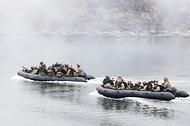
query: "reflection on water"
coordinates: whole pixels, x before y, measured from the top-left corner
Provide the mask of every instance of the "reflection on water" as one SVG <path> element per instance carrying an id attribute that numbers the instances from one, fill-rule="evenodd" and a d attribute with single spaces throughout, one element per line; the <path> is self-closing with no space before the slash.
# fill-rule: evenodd
<path id="1" fill-rule="evenodd" d="M 174 116 L 174 110 L 171 110 L 166 108 L 162 108 L 152 107 L 146 104 L 143 104 L 137 101 L 135 101 L 128 99 L 119 100 L 103 98 L 99 98 L 98 101 L 99 104 L 102 105 L 102 106 L 106 111 L 111 110 L 120 110 L 129 111 L 133 111 L 133 113 L 138 114 L 142 114 L 148 116 L 153 116 L 163 118 L 170 118 Z"/>
<path id="2" fill-rule="evenodd" d="M 133 101 L 131 100 L 117 100 L 113 99 L 99 98 L 98 100 L 99 104 L 101 104 L 104 108 L 106 110 L 115 110 L 113 109 L 118 110 L 122 110 L 129 109 L 129 108 L 133 103 Z"/>
<path id="3" fill-rule="evenodd" d="M 62 83 L 63 84 L 55 83 L 39 82 L 31 82 L 25 81 L 20 83 L 24 84 L 24 88 L 26 88 L 30 91 L 35 92 L 37 92 L 41 94 L 41 96 L 46 96 L 50 98 L 64 100 L 74 101 L 78 102 L 80 101 L 79 99 L 81 95 L 82 92 L 81 91 L 82 85 L 78 85 Z"/>
<path id="4" fill-rule="evenodd" d="M 146 104 L 143 104 L 139 102 L 134 102 L 133 111 L 134 109 L 135 113 L 139 114 L 141 113 L 148 116 L 153 116 L 163 118 L 170 118 L 174 116 L 174 111 L 166 108 L 162 108 L 152 107 Z"/>
<path id="5" fill-rule="evenodd" d="M 79 105 L 84 103 L 86 99 L 83 100 L 81 97 L 83 97 L 85 94 L 84 89 L 85 91 L 84 85 L 64 84 L 49 83 L 43 82 L 29 82 L 25 81 L 27 82 L 20 82 L 25 85 L 24 86 L 25 90 L 27 88 L 31 93 L 36 92 L 43 96 L 53 99 L 75 103 Z M 129 99 L 120 99 L 120 100 L 105 98 L 98 98 L 98 104 L 100 104 L 103 108 L 104 110 L 109 111 L 125 111 L 123 112 L 129 111 L 135 114 L 142 114 L 146 116 L 152 116 L 166 119 L 174 116 L 174 110 L 165 108 L 160 108 L 156 107 L 143 103 Z M 154 101 L 157 102 L 159 101 Z"/>
<path id="6" fill-rule="evenodd" d="M 72 62 L 75 68 L 74 64 L 79 63 L 82 65 L 86 72 L 95 76 L 102 78 L 107 74 L 114 77 L 121 75 L 127 80 L 129 79 L 133 81 L 138 80 L 148 80 L 157 78 L 162 81 L 164 76 L 168 76 L 175 87 L 189 92 L 190 58 L 190 47 L 189 38 L 154 38 L 156 37 L 130 38 L 121 37 L 117 38 L 107 37 L 102 38 L 94 37 L 55 37 L 37 36 L 33 37 L 26 36 L 22 37 L 7 37 L 2 40 L 0 49 L 1 55 L 1 63 L 2 89 L 7 88 L 7 90 L 0 90 L 5 95 L 9 89 L 9 93 L 6 98 L 2 95 L 2 99 L 5 101 L 0 108 L 3 110 L 1 118 L 8 111 L 6 123 L 10 121 L 10 117 L 15 118 L 14 114 L 20 119 L 22 118 L 24 122 L 20 121 L 19 123 L 42 126 L 45 125 L 54 125 L 58 126 L 66 125 L 70 126 L 77 125 L 91 125 L 95 126 L 99 125 L 106 126 L 140 125 L 145 122 L 148 125 L 152 125 L 152 120 L 154 120 L 157 125 L 182 125 L 181 122 L 183 122 L 184 126 L 189 125 L 189 101 L 185 100 L 176 101 L 177 99 L 171 102 L 159 102 L 152 100 L 135 100 L 126 99 L 118 100 L 96 97 L 91 97 L 87 94 L 95 90 L 96 86 L 93 82 L 87 85 L 61 83 L 51 83 L 27 81 L 15 81 L 6 79 L 9 75 L 13 75 L 20 69 L 22 65 L 29 67 L 36 64 L 42 59 L 48 66 L 57 61 L 67 63 Z M 4 53 L 8 49 L 11 53 Z M 33 124 L 34 120 L 43 122 L 38 122 Z M 15 120 L 11 125 L 19 120 Z M 12 46 L 13 41 L 16 43 Z M 141 120 L 137 117 L 144 118 Z M 98 83 L 102 83 L 98 79 Z M 26 116 L 28 119 L 24 120 Z M 45 50 L 41 49 L 42 46 Z M 10 63 L 15 63 L 11 65 Z"/>

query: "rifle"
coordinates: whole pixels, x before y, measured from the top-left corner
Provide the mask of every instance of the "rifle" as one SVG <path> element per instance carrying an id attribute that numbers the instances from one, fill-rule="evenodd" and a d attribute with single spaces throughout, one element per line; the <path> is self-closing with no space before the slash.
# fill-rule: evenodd
<path id="1" fill-rule="evenodd" d="M 23 69 L 27 70 L 27 68 L 23 66 L 22 65 Z"/>
<path id="2" fill-rule="evenodd" d="M 71 69 L 72 67 L 72 61 L 71 63 Z"/>
<path id="3" fill-rule="evenodd" d="M 22 65 L 23 69 L 22 71 L 29 73 L 30 71 L 30 70 L 23 66 Z"/>

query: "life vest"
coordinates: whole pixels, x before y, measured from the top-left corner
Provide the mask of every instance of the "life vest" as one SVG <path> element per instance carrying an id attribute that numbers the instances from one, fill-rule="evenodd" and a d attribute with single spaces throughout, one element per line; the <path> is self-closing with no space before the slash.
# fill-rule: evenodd
<path id="1" fill-rule="evenodd" d="M 118 84 L 118 88 L 120 88 L 122 83 L 124 84 L 124 89 L 126 89 L 127 85 L 127 83 L 123 81 L 122 82 Z"/>
<path id="2" fill-rule="evenodd" d="M 53 72 L 54 75 L 56 72 L 54 67 L 53 66 L 49 66 L 47 70 L 49 74 L 50 73 Z"/>
<path id="3" fill-rule="evenodd" d="M 44 66 L 40 66 L 39 70 L 39 74 L 42 75 L 47 75 L 47 71 Z"/>
<path id="4" fill-rule="evenodd" d="M 153 81 L 149 81 L 147 84 L 147 89 L 145 89 L 149 91 L 152 90 L 152 85 Z"/>
<path id="5" fill-rule="evenodd" d="M 133 89 L 133 84 L 132 83 L 128 83 L 128 84 L 130 87 L 130 89 Z"/>
<path id="6" fill-rule="evenodd" d="M 64 67 L 61 66 L 57 69 L 57 73 L 60 72 L 64 75 L 68 72 L 62 68 Z"/>
<path id="7" fill-rule="evenodd" d="M 164 90 L 164 86 L 162 85 L 157 85 L 160 86 L 160 92 L 162 92 Z"/>
<path id="8" fill-rule="evenodd" d="M 54 72 L 50 69 L 47 70 L 47 75 L 52 76 L 54 75 Z"/>
<path id="9" fill-rule="evenodd" d="M 70 68 L 70 75 L 75 76 L 77 76 L 77 74 L 74 68 Z"/>

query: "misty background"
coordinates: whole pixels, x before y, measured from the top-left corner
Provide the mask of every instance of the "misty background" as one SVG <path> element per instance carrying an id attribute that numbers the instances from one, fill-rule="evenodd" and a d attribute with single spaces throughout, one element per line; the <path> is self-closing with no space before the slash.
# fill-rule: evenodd
<path id="1" fill-rule="evenodd" d="M 62 35 L 73 35 L 84 34 L 90 35 L 133 36 L 148 36 L 152 35 L 165 36 L 190 36 L 190 11 L 188 11 L 190 5 L 190 1 L 186 0 L 180 0 L 182 1 L 174 0 L 107 0 L 69 0 L 71 1 L 63 0 L 13 0 L 1 0 L 0 9 L 0 34 L 39 34 Z"/>
<path id="2" fill-rule="evenodd" d="M 189 27 L 190 21 L 189 0 L 88 0 L 0 0 L 0 90 L 0 121 L 1 126 L 63 126 L 63 124 L 69 126 L 105 126 L 142 125 L 145 121 L 147 125 L 152 126 L 152 121 L 156 121 L 156 124 L 164 126 L 172 125 L 189 126 L 190 111 L 189 108 L 190 98 L 177 98 L 173 101 L 161 101 L 145 99 L 128 98 L 119 100 L 109 99 L 100 96 L 96 90 L 96 87 L 102 84 L 103 78 L 107 75 L 116 78 L 121 75 L 125 81 L 131 80 L 132 82 L 158 79 L 160 85 L 163 81 L 164 76 L 168 77 L 172 86 L 190 93 L 190 46 L 189 37 L 172 37 L 175 36 L 190 36 Z M 67 63 L 75 69 L 78 62 L 87 74 L 95 76 L 97 79 L 90 80 L 86 83 L 71 82 L 45 82 L 31 81 L 18 76 L 17 72 L 21 70 L 22 66 L 29 68 L 32 66 L 39 66 L 39 61 L 44 61 L 47 66 L 49 66 L 56 62 Z M 171 37 L 159 37 L 161 36 L 173 36 Z"/>

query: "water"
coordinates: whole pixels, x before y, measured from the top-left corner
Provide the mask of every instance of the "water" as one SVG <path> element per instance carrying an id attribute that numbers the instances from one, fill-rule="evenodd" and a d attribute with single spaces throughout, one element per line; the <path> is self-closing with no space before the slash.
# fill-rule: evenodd
<path id="1" fill-rule="evenodd" d="M 164 76 L 168 76 L 172 86 L 190 93 L 190 47 L 189 38 L 174 38 L 144 37 L 140 38 L 134 37 L 130 38 L 120 37 L 107 37 L 73 36 L 40 36 L 0 35 L 0 57 L 1 61 L 0 68 L 1 68 L 0 75 L 0 126 L 8 126 L 12 125 L 17 126 L 61 126 L 65 125 L 70 126 L 82 126 L 86 125 L 91 126 L 124 126 L 128 125 L 133 126 L 145 125 L 149 126 L 156 125 L 165 125 L 163 126 L 178 125 L 185 126 L 189 125 L 190 111 L 190 98 L 177 98 L 171 101 L 163 101 L 138 98 L 134 98 L 114 99 L 106 98 L 98 94 L 95 88 L 100 85 L 105 75 L 109 75 L 116 78 L 118 75 L 122 75 L 126 81 L 131 80 L 134 82 L 140 80 L 152 80 L 158 77 L 159 83 L 163 82 Z M 88 81 L 88 83 L 54 82 L 36 82 L 25 79 L 16 75 L 17 71 L 21 70 L 22 66 L 29 67 L 33 65 L 38 65 L 42 59 L 48 66 L 58 61 L 71 64 L 75 69 L 77 63 L 80 63 L 84 70 L 89 74 L 96 76 L 97 79 Z"/>

